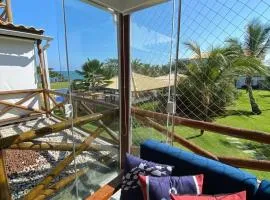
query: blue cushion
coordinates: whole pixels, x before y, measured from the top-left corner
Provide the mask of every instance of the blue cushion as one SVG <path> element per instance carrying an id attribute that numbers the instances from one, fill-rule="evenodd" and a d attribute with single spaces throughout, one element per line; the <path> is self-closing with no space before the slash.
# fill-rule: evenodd
<path id="1" fill-rule="evenodd" d="M 141 176 L 140 174 L 139 179 L 141 184 L 141 188 L 143 192 L 144 196 L 144 199 L 157 200 L 171 200 L 170 195 L 173 194 L 175 195 L 186 194 L 200 195 L 202 193 L 203 181 L 203 175 L 193 176 L 169 176 L 161 177 L 145 176 Z"/>
<path id="2" fill-rule="evenodd" d="M 139 181 L 139 175 L 143 175 L 148 176 L 148 175 L 160 177 L 164 176 L 168 176 L 171 175 L 173 167 L 172 166 L 164 165 L 147 161 L 131 155 L 130 154 L 126 154 L 126 158 L 124 174 L 122 181 L 121 200 L 141 200 L 143 199 L 143 195 L 140 187 L 138 183 Z"/>
<path id="3" fill-rule="evenodd" d="M 260 185 L 257 191 L 256 198 L 256 200 L 269 200 L 270 198 L 270 181 L 266 180 L 263 180 Z"/>
<path id="4" fill-rule="evenodd" d="M 245 190 L 247 191 L 247 200 L 253 200 L 257 189 L 257 178 L 254 176 L 239 169 L 192 153 L 184 151 L 178 148 L 173 147 L 153 140 L 146 140 L 141 146 L 141 158 L 147 160 L 175 166 L 172 175 L 177 176 L 193 175 L 200 174 L 204 174 L 203 194 L 217 194 L 232 193 L 239 192 Z"/>

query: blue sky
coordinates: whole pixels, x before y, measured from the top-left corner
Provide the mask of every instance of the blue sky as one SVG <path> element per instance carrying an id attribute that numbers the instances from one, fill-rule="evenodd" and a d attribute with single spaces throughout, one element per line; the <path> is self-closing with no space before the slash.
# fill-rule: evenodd
<path id="1" fill-rule="evenodd" d="M 182 43 L 193 40 L 199 43 L 204 51 L 214 46 L 222 45 L 227 37 L 234 37 L 243 38 L 246 23 L 254 18 L 258 18 L 263 22 L 270 22 L 270 9 L 268 0 L 182 0 L 181 40 L 180 53 L 180 57 L 189 57 L 190 54 Z M 96 58 L 104 61 L 109 58 L 117 58 L 117 52 L 116 30 L 114 18 L 111 14 L 79 1 L 80 0 L 66 0 L 68 39 L 69 54 L 71 67 L 72 70 L 80 68 L 87 58 Z M 132 59 L 136 58 L 140 59 L 144 62 L 154 64 L 163 64 L 169 62 L 171 41 L 175 44 L 176 32 L 173 33 L 173 37 L 171 39 L 172 27 L 172 0 L 170 2 L 140 11 L 132 15 L 132 29 L 131 33 L 132 49 Z M 12 0 L 12 6 L 15 23 L 34 26 L 45 30 L 45 34 L 54 38 L 48 53 L 50 67 L 60 70 L 61 63 L 61 70 L 66 70 L 63 36 L 63 24 L 61 2 L 60 0 L 28 0 L 24 1 L 18 0 Z M 175 56 L 175 45 L 171 55 Z"/>

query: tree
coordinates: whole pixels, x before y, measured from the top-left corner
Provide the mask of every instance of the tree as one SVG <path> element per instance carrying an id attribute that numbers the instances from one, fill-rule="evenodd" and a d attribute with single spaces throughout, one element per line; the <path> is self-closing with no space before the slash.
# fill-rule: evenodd
<path id="1" fill-rule="evenodd" d="M 52 78 L 56 78 L 61 81 L 65 80 L 64 79 L 64 76 L 59 72 L 56 71 L 52 68 L 48 68 L 49 72 L 49 77 Z M 41 73 L 41 71 L 40 66 L 37 66 L 37 74 L 40 75 Z"/>
<path id="2" fill-rule="evenodd" d="M 132 71 L 137 73 L 152 77 L 156 77 L 164 75 L 168 75 L 170 71 L 168 63 L 167 65 L 154 65 L 143 63 L 138 59 L 134 59 L 133 61 L 132 59 L 131 65 Z"/>
<path id="3" fill-rule="evenodd" d="M 236 93 L 234 86 L 234 67 L 231 62 L 235 56 L 232 52 L 220 47 L 211 49 L 206 57 L 202 55 L 201 47 L 196 42 L 188 42 L 184 44 L 194 55 L 194 59 L 190 60 L 186 65 L 186 72 L 187 78 L 178 85 L 177 92 L 178 96 L 177 101 L 178 113 L 191 118 L 207 121 L 210 121 L 212 116 L 224 111 L 225 106 L 232 102 Z"/>
<path id="4" fill-rule="evenodd" d="M 246 60 L 246 67 L 241 65 L 241 72 L 245 73 L 246 79 L 246 85 L 252 111 L 255 114 L 261 114 L 261 110 L 255 100 L 252 89 L 252 75 L 257 74 L 262 75 L 267 73 L 265 68 L 262 63 L 262 60 L 264 60 L 266 54 L 270 47 L 270 26 L 263 24 L 259 21 L 255 19 L 248 24 L 243 44 L 237 39 L 232 38 L 227 41 L 231 49 L 238 53 L 242 60 Z M 247 62 L 251 60 L 251 63 Z M 254 60 L 259 59 L 256 61 Z"/>
<path id="5" fill-rule="evenodd" d="M 105 64 L 99 61 L 100 60 L 95 59 L 91 60 L 89 59 L 82 65 L 81 70 L 76 70 L 77 73 L 81 75 L 85 79 L 81 80 L 74 80 L 73 83 L 73 87 L 74 89 L 91 90 L 95 90 L 101 87 L 105 87 L 109 83 L 108 79 L 110 79 L 114 74 L 114 73 L 111 68 L 108 67 L 108 65 L 103 65 Z"/>
<path id="6" fill-rule="evenodd" d="M 106 61 L 103 66 L 103 74 L 106 79 L 111 79 L 113 77 L 118 75 L 119 66 L 119 62 L 118 59 L 115 59 L 111 58 L 107 60 Z"/>
<path id="7" fill-rule="evenodd" d="M 99 87 L 104 85 L 104 77 L 102 74 L 102 69 L 103 63 L 102 63 L 98 60 L 95 59 L 91 60 L 89 59 L 82 65 L 81 70 L 76 70 L 76 72 L 82 76 L 83 76 L 84 79 L 82 80 L 76 80 L 76 83 L 74 80 L 74 84 L 77 84 L 77 89 L 80 88 L 84 90 L 95 90 Z"/>

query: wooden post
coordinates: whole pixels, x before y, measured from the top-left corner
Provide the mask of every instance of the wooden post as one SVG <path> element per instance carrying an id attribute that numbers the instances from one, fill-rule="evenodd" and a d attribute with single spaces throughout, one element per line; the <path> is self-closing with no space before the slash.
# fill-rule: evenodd
<path id="1" fill-rule="evenodd" d="M 7 21 L 11 23 L 13 23 L 13 16 L 11 6 L 11 0 L 6 0 L 6 7 Z"/>
<path id="2" fill-rule="evenodd" d="M 54 124 L 49 126 L 34 130 L 27 131 L 22 133 L 19 135 L 14 135 L 3 138 L 0 138 L 0 148 L 8 148 L 10 145 L 19 143 L 27 141 L 44 136 L 52 133 L 56 133 L 62 130 L 70 128 L 72 125 L 79 125 L 84 124 L 91 121 L 95 121 L 101 118 L 107 116 L 104 114 L 93 114 L 91 115 L 82 117 L 75 119 L 73 119 L 73 123 L 72 124 L 72 119 Z"/>
<path id="3" fill-rule="evenodd" d="M 73 174 L 69 176 L 62 179 L 58 182 L 52 185 L 47 189 L 46 189 L 41 192 L 43 194 L 39 194 L 36 198 L 35 196 L 35 200 L 38 200 L 49 199 L 47 198 L 55 194 L 60 190 L 69 184 L 74 180 L 75 180 L 76 176 L 75 174 Z M 102 157 L 97 158 L 97 162 L 100 162 L 107 165 L 110 162 L 107 162 L 113 160 L 111 154 L 105 155 L 100 156 Z M 83 175 L 89 170 L 91 170 L 91 169 L 87 167 L 88 168 L 84 168 L 77 172 L 77 175 L 79 177 Z M 121 179 L 119 178 L 122 178 L 122 172 L 121 174 L 120 172 L 121 176 L 119 174 L 118 184 L 120 184 Z"/>
<path id="4" fill-rule="evenodd" d="M 38 94 L 39 93 L 31 93 L 19 101 L 15 103 L 15 105 L 19 105 L 27 101 Z M 0 113 L 0 117 L 1 116 L 13 108 L 12 106 L 8 106 L 6 107 L 1 109 Z"/>
<path id="5" fill-rule="evenodd" d="M 63 160 L 58 163 L 44 179 L 27 194 L 24 198 L 24 200 L 32 200 L 36 198 L 43 190 L 47 188 L 47 187 L 52 181 L 52 180 L 60 174 L 74 159 L 74 154 L 71 154 L 68 156 Z M 102 130 L 103 129 L 99 128 L 95 131 L 95 134 L 91 135 L 84 140 L 77 151 L 75 151 L 75 156 L 79 155 L 80 154 L 87 149 L 100 133 Z"/>
<path id="6" fill-rule="evenodd" d="M 8 181 L 5 168 L 4 155 L 4 151 L 2 150 L 0 150 L 0 200 L 9 200 L 11 199 L 8 183 Z"/>
<path id="7" fill-rule="evenodd" d="M 78 116 L 78 106 L 79 102 L 75 100 L 73 102 L 73 118 L 77 118 Z"/>
<path id="8" fill-rule="evenodd" d="M 16 144 L 11 145 L 8 149 L 26 150 L 45 151 L 49 151 L 47 150 L 54 151 L 73 151 L 73 144 L 71 143 L 50 142 L 33 141 L 30 141 L 28 142 L 24 142 Z M 102 151 L 106 151 L 117 152 L 118 146 L 116 145 L 108 145 L 92 144 L 91 146 L 86 149 L 86 151 L 96 151 L 94 152 Z M 78 150 L 80 146 L 80 144 L 75 144 L 75 150 Z"/>
<path id="9" fill-rule="evenodd" d="M 125 154 L 130 151 L 130 115 L 130 83 L 131 79 L 130 64 L 130 16 L 128 15 L 119 14 L 118 21 L 118 39 L 119 43 L 120 77 L 120 87 L 119 85 L 120 91 L 120 132 L 121 136 L 120 141 L 120 167 L 123 168 L 125 163 Z"/>
<path id="10" fill-rule="evenodd" d="M 98 120 L 97 122 L 99 126 L 100 126 L 107 132 L 109 136 L 111 136 L 113 140 L 115 140 L 118 144 L 119 140 L 117 134 L 107 126 L 104 124 L 102 120 Z M 87 106 L 84 102 L 81 102 L 81 104 L 85 111 L 86 112 L 89 114 L 94 114 L 94 111 Z"/>
<path id="11" fill-rule="evenodd" d="M 58 182 L 54 184 L 47 189 L 44 190 L 40 195 L 35 198 L 35 200 L 44 200 L 60 191 L 60 190 L 64 188 L 76 179 L 76 175 L 75 173 L 73 174 L 68 176 L 62 179 Z M 87 169 L 82 169 L 76 173 L 78 178 L 86 173 L 89 169 L 90 168 L 85 168 Z"/>
<path id="12" fill-rule="evenodd" d="M 48 116 L 49 118 L 49 100 L 46 92 L 48 89 L 48 87 L 45 69 L 45 63 L 43 51 L 41 43 L 43 42 L 41 40 L 37 40 L 37 45 L 38 53 L 40 64 L 40 73 L 42 86 L 43 92 L 44 104 L 47 118 Z"/>

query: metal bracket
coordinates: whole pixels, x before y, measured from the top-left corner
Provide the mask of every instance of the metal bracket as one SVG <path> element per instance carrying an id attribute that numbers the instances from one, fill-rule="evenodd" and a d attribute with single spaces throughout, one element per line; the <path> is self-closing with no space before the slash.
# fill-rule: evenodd
<path id="1" fill-rule="evenodd" d="M 176 107 L 174 102 L 173 101 L 169 101 L 167 104 L 167 113 L 174 114 L 176 110 Z"/>
<path id="2" fill-rule="evenodd" d="M 71 104 L 65 104 L 64 107 L 65 117 L 68 118 L 72 117 L 73 115 L 73 105 Z"/>

